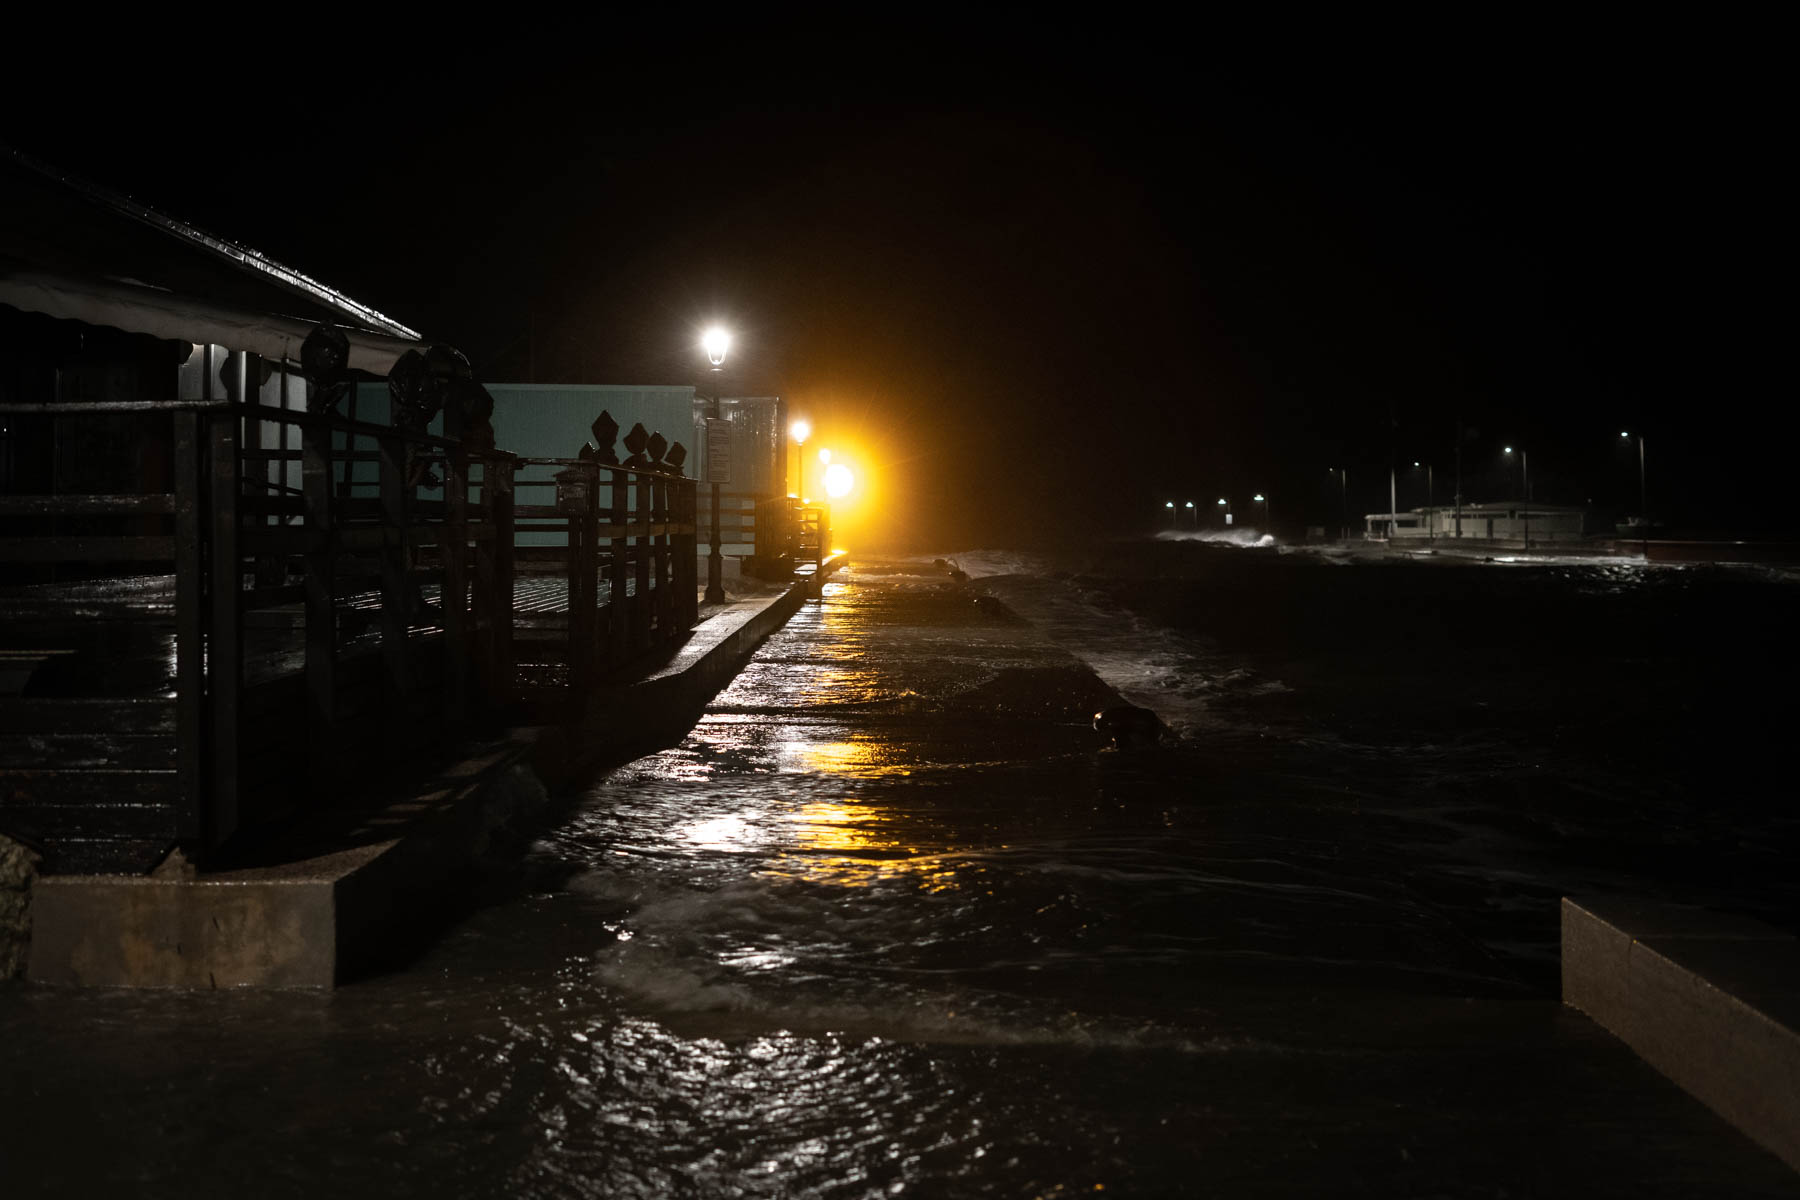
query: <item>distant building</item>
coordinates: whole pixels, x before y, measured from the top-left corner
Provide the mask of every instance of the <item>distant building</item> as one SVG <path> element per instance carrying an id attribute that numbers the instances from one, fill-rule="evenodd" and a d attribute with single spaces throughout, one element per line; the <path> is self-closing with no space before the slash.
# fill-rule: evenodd
<path id="1" fill-rule="evenodd" d="M 1392 531 L 1393 540 L 1417 540 L 1460 539 L 1491 541 L 1523 540 L 1566 541 L 1578 540 L 1588 533 L 1586 508 L 1513 500 L 1473 504 L 1423 507 L 1400 513 L 1365 513 L 1365 539 L 1386 540 Z"/>

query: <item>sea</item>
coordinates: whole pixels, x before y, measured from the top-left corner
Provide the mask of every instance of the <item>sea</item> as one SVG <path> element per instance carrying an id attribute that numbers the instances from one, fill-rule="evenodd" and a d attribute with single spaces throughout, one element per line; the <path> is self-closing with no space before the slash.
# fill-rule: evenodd
<path id="1" fill-rule="evenodd" d="M 1796 581 L 1772 569 L 1516 556 L 1491 559 L 1287 546 L 1247 533 L 1130 538 L 1028 550 L 957 546 L 857 563 L 770 640 L 681 745 L 612 770 L 494 849 L 406 959 L 327 994 L 83 992 L 0 986 L 0 1187 L 6 1195 L 511 1196 L 1265 1196 L 1794 1195 L 1794 1175 L 1558 1001 L 1559 900 L 1565 895 L 1635 895 L 1738 912 L 1800 933 L 1800 829 L 1790 771 Z M 1156 746 L 1114 749 L 1088 726 L 1090 696 L 1152 710 L 1165 732 Z"/>

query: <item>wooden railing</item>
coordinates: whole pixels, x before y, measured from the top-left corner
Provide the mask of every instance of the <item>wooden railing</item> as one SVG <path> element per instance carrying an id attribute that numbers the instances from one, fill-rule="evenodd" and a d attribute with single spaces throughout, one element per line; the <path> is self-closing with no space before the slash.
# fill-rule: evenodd
<path id="1" fill-rule="evenodd" d="M 561 545 L 519 545 L 516 551 L 518 577 L 553 576 L 566 582 L 566 620 L 534 620 L 539 636 L 529 640 L 534 652 L 517 664 L 511 686 L 521 698 L 540 701 L 568 687 L 582 692 L 611 671 L 681 638 L 697 619 L 696 482 L 662 471 L 575 459 L 524 458 L 516 460 L 520 470 L 553 468 L 552 479 L 516 479 L 520 491 L 550 491 L 542 503 L 520 503 L 515 510 L 519 536 L 561 537 Z"/>
<path id="2" fill-rule="evenodd" d="M 47 870 L 145 870 L 173 843 L 202 859 L 242 832 L 306 808 L 337 803 L 383 764 L 451 743 L 481 723 L 517 716 L 523 701 L 538 720 L 569 712 L 611 672 L 679 641 L 697 618 L 695 482 L 666 471 L 573 460 L 531 460 L 466 444 L 449 413 L 445 437 L 341 418 L 338 414 L 208 398 L 130 405 L 169 413 L 174 485 L 166 494 L 0 496 L 0 564 L 80 564 L 95 572 L 135 570 L 143 586 L 90 600 L 120 622 L 159 623 L 173 633 L 173 694 L 131 699 L 20 695 L 0 699 L 0 830 L 46 849 Z M 57 587 L 9 588 L 0 615 L 14 631 L 73 610 Z M 130 532 L 70 534 L 66 525 L 77 516 L 132 526 Z M 30 411 L 79 417 L 93 405 L 32 405 Z M 539 467 L 555 467 L 563 481 L 530 478 Z M 441 478 L 441 489 L 420 487 L 427 471 Z M 559 580 L 547 598 L 532 589 Z"/>

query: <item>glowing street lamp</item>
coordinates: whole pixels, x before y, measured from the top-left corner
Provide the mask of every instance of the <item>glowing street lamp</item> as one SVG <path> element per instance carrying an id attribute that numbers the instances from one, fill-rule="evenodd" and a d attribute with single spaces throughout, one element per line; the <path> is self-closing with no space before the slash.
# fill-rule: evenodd
<path id="1" fill-rule="evenodd" d="M 854 475 L 850 468 L 842 462 L 833 463 L 825 470 L 824 485 L 827 495 L 833 499 L 843 499 L 854 487 Z"/>
<path id="2" fill-rule="evenodd" d="M 715 480 L 710 487 L 710 518 L 708 572 L 708 580 L 704 596 L 706 603 L 723 603 L 721 542 L 719 521 L 720 499 L 720 484 Z M 720 326 L 713 326 L 706 331 L 701 340 L 701 346 L 711 364 L 711 371 L 717 374 L 709 407 L 709 416 L 715 422 L 722 416 L 720 409 L 723 364 L 732 342 L 732 335 Z M 711 438 L 715 425 L 708 423 L 708 456 L 711 457 Z"/>
<path id="3" fill-rule="evenodd" d="M 1165 502 L 1165 507 L 1168 511 L 1169 523 L 1171 529 L 1175 528 L 1177 519 L 1176 504 L 1173 500 Z"/>
<path id="4" fill-rule="evenodd" d="M 717 368 L 722 366 L 732 343 L 732 335 L 720 326 L 713 326 L 706 331 L 702 339 L 702 346 L 712 366 Z"/>
<path id="5" fill-rule="evenodd" d="M 1225 525 L 1229 527 L 1233 524 L 1233 516 L 1226 498 L 1218 498 L 1217 505 L 1223 512 Z"/>
<path id="6" fill-rule="evenodd" d="M 1190 524 L 1197 529 L 1197 511 L 1195 503 L 1191 500 L 1186 502 L 1185 507 L 1190 517 Z"/>
<path id="7" fill-rule="evenodd" d="M 1255 503 L 1262 505 L 1262 517 L 1263 533 L 1271 533 L 1268 527 L 1270 522 L 1268 501 L 1264 494 L 1258 492 L 1252 497 Z"/>

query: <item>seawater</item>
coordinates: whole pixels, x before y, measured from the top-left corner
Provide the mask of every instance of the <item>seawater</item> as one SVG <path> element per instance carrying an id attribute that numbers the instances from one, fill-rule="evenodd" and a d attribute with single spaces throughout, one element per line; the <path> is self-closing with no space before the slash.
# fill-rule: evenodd
<path id="1" fill-rule="evenodd" d="M 772 639 L 681 745 L 608 773 L 547 827 L 483 865 L 432 941 L 401 966 L 323 996 L 0 991 L 7 1194 L 191 1194 L 195 1185 L 276 1195 L 744 1196 L 1530 1194 L 1784 1194 L 1789 1177 L 1555 1000 L 1557 898 L 1573 891 L 1646 893 L 1791 921 L 1796 823 L 1779 780 L 1783 715 L 1759 699 L 1791 664 L 1790 583 L 1753 573 L 1606 563 L 1396 562 L 1298 554 L 1247 536 L 1225 544 L 1176 537 L 1037 552 L 962 549 L 853 570 Z M 1146 753 L 1110 751 L 1070 711 L 1107 688 L 1160 714 L 1171 737 Z"/>

